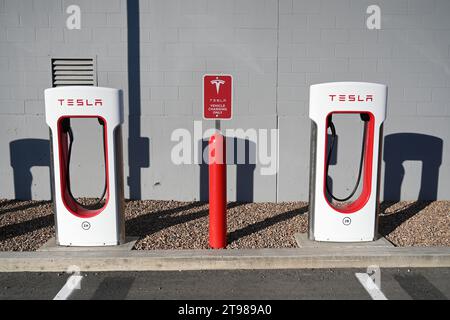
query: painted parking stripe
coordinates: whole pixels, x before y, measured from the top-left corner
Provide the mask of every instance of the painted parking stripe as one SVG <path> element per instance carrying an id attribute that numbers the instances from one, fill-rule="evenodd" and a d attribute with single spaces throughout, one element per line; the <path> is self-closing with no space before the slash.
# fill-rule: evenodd
<path id="1" fill-rule="evenodd" d="M 361 284 L 364 288 L 369 294 L 371 296 L 373 300 L 388 300 L 381 290 L 373 281 L 367 273 L 356 273 L 355 275 Z"/>
<path id="2" fill-rule="evenodd" d="M 54 300 L 67 300 L 74 290 L 80 288 L 80 284 L 83 277 L 84 276 L 78 275 L 73 275 L 68 278 L 68 279 L 65 284 L 58 293 L 53 299 Z"/>

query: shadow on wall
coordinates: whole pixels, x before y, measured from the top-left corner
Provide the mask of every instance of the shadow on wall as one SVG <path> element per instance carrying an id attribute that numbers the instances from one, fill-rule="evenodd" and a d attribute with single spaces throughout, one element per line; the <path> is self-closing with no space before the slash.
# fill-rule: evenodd
<path id="1" fill-rule="evenodd" d="M 248 139 L 242 139 L 235 137 L 226 137 L 226 151 L 227 163 L 230 164 L 236 165 L 236 202 L 253 202 L 254 198 L 254 173 L 256 165 L 256 144 Z M 209 175 L 208 164 L 203 161 L 200 165 L 200 201 L 205 202 L 209 201 Z M 208 143 L 208 139 L 205 139 L 198 142 L 202 145 L 198 149 L 201 153 L 199 159 L 207 152 Z M 238 150 L 246 150 L 243 152 L 238 152 Z"/>
<path id="2" fill-rule="evenodd" d="M 11 166 L 13 169 L 14 185 L 15 199 L 22 200 L 32 200 L 32 189 L 33 177 L 30 169 L 35 166 L 39 166 L 50 167 L 50 144 L 49 140 L 43 139 L 21 139 L 10 142 L 10 156 Z"/>
<path id="3" fill-rule="evenodd" d="M 383 159 L 385 163 L 384 190 L 384 201 L 400 201 L 401 195 L 402 184 L 405 173 L 403 162 L 408 161 L 422 161 L 421 181 L 419 194 L 417 200 L 427 200 L 431 201 L 437 199 L 439 172 L 440 166 L 442 162 L 443 142 L 440 138 L 433 136 L 423 134 L 411 133 L 398 133 L 386 136 L 384 140 L 384 154 Z"/>
<path id="4" fill-rule="evenodd" d="M 439 176 L 439 171 L 442 161 L 443 143 L 442 139 L 429 135 L 413 133 L 399 133 L 385 136 L 383 157 L 385 164 L 384 189 L 384 201 L 381 206 L 381 213 L 385 213 L 388 208 L 396 202 L 400 201 L 401 197 L 401 191 L 405 170 L 403 166 L 403 161 L 421 161 L 422 165 L 420 189 L 417 201 L 410 204 L 405 208 L 393 214 L 389 214 L 380 216 L 379 233 L 384 236 L 388 235 L 400 225 L 424 209 L 433 201 L 437 199 L 437 195 Z"/>
<path id="5" fill-rule="evenodd" d="M 145 137 L 141 137 L 141 125 L 140 121 L 141 113 L 140 54 L 140 28 L 139 5 L 139 1 L 131 0 L 127 0 L 127 33 L 128 45 L 127 49 L 128 61 L 128 96 L 129 112 L 128 123 L 129 127 L 128 140 L 128 157 L 129 173 L 127 181 L 129 188 L 129 199 L 141 200 L 142 196 L 141 185 L 141 169 L 150 167 L 150 160 L 149 148 L 150 144 L 149 139 Z"/>

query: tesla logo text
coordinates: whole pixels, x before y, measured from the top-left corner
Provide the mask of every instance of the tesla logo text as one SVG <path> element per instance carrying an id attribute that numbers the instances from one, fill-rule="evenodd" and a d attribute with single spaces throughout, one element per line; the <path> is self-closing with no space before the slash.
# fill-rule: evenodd
<path id="1" fill-rule="evenodd" d="M 216 90 L 217 94 L 219 94 L 220 86 L 223 84 L 225 84 L 225 81 L 223 80 L 218 79 L 218 77 L 216 77 L 216 79 L 209 82 L 212 84 L 216 86 Z"/>
<path id="2" fill-rule="evenodd" d="M 352 94 L 348 95 L 344 94 L 337 95 L 333 94 L 330 94 L 329 96 L 331 101 L 350 102 L 364 102 L 373 101 L 373 96 L 372 94 L 364 95 L 356 95 Z"/>
<path id="3" fill-rule="evenodd" d="M 102 106 L 103 104 L 103 100 L 101 99 L 58 99 L 59 106 L 84 106 L 88 107 L 95 106 Z"/>

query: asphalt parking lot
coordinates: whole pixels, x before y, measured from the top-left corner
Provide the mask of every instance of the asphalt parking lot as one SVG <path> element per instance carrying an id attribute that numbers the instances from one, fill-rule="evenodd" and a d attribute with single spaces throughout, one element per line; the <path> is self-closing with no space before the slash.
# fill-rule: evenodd
<path id="1" fill-rule="evenodd" d="M 219 299 L 231 300 L 250 299 L 360 299 L 367 300 L 376 298 L 358 278 L 357 274 L 365 274 L 367 270 L 359 269 L 299 269 L 295 270 L 241 270 L 225 271 L 221 270 L 207 271 L 157 271 L 135 272 L 82 272 L 78 275 L 63 273 L 0 273 L 0 299 L 17 299 L 48 300 L 57 298 L 81 300 L 102 299 L 192 299 L 196 300 Z M 387 299 L 433 299 L 448 300 L 450 296 L 450 268 L 421 268 L 381 269 L 378 294 Z M 74 277 L 79 277 L 79 287 L 63 292 Z"/>

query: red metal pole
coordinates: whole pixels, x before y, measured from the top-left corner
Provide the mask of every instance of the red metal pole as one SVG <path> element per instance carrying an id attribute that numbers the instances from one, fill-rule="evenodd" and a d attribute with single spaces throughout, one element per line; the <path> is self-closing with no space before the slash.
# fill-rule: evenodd
<path id="1" fill-rule="evenodd" d="M 226 241 L 226 205 L 227 201 L 226 190 L 226 149 L 225 138 L 218 132 L 211 136 L 209 143 L 209 219 L 209 244 L 211 248 L 216 249 L 225 248 L 227 244 Z"/>

